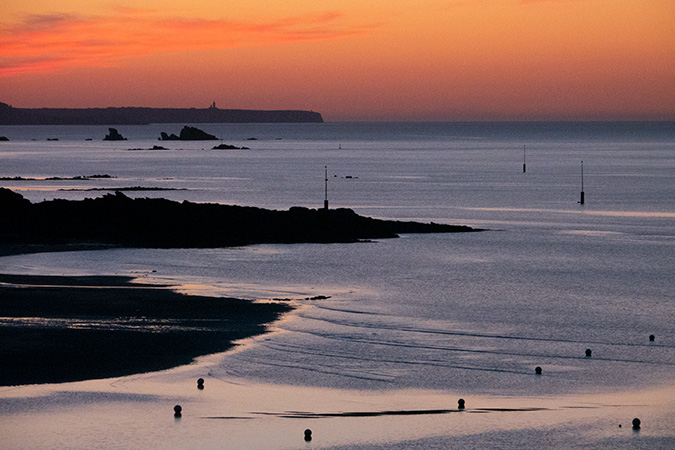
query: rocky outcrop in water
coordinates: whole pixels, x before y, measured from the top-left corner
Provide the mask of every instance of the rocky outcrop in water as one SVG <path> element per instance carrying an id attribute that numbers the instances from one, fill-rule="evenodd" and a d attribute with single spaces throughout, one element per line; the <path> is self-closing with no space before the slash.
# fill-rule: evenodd
<path id="1" fill-rule="evenodd" d="M 119 141 L 126 140 L 118 131 L 117 129 L 113 128 L 109 128 L 109 134 L 105 136 L 103 140 L 108 141 Z"/>
<path id="2" fill-rule="evenodd" d="M 165 132 L 161 132 L 160 136 L 160 140 L 180 140 L 184 141 L 201 140 L 217 140 L 219 139 L 215 136 L 207 133 L 195 127 L 184 126 L 180 133 L 179 137 L 173 133 L 169 135 Z"/>
<path id="3" fill-rule="evenodd" d="M 250 148 L 246 147 L 238 147 L 233 145 L 227 144 L 220 144 L 211 148 L 214 150 L 247 150 Z"/>

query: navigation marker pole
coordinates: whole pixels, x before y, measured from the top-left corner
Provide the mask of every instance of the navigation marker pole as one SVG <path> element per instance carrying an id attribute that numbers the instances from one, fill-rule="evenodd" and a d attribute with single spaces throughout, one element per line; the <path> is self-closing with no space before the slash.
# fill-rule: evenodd
<path id="1" fill-rule="evenodd" d="M 526 173 L 526 147 L 524 144 L 523 157 L 523 173 Z"/>
<path id="2" fill-rule="evenodd" d="M 583 205 L 584 203 L 584 186 L 583 167 L 583 161 L 581 161 L 581 188 L 580 201 L 579 203 Z"/>
<path id="3" fill-rule="evenodd" d="M 324 206 L 324 210 L 328 211 L 328 200 L 327 191 L 328 193 L 327 186 L 328 179 L 327 174 L 327 166 L 325 166 L 325 195 Z"/>

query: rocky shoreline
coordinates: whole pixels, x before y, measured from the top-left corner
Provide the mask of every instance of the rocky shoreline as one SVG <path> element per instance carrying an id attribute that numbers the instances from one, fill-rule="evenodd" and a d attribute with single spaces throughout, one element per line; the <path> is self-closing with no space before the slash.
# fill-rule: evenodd
<path id="1" fill-rule="evenodd" d="M 0 375 L 0 386 L 64 382 L 120 376 L 165 369 L 189 363 L 197 356 L 225 351 L 233 346 L 236 340 L 264 333 L 267 325 L 293 308 L 284 301 L 258 303 L 235 299 L 184 295 L 172 291 L 170 287 L 132 283 L 129 277 L 105 276 L 86 277 L 11 275 L 0 275 L 0 365 L 5 368 Z M 202 204 L 145 198 L 132 199 L 119 192 L 81 201 L 56 200 L 33 203 L 11 190 L 0 188 L 0 255 L 51 251 L 98 250 L 120 247 L 158 248 L 207 248 L 266 243 L 311 243 L 356 242 L 362 240 L 397 237 L 399 233 L 439 233 L 480 231 L 470 227 L 381 220 L 360 216 L 350 209 L 313 209 L 294 207 L 287 211 L 215 204 Z M 317 296 L 307 300 L 319 300 L 327 297 Z"/>
<path id="2" fill-rule="evenodd" d="M 118 191 L 98 198 L 73 201 L 60 199 L 33 203 L 11 190 L 0 188 L 0 207 L 5 213 L 0 218 L 0 247 L 84 245 L 145 248 L 211 248 L 237 246 L 261 243 L 342 243 L 384 238 L 395 238 L 401 233 L 445 233 L 482 231 L 471 227 L 440 224 L 381 220 L 360 216 L 350 209 L 312 209 L 301 207 L 293 207 L 286 211 L 270 210 L 252 207 L 172 201 L 159 198 L 130 198 Z"/>

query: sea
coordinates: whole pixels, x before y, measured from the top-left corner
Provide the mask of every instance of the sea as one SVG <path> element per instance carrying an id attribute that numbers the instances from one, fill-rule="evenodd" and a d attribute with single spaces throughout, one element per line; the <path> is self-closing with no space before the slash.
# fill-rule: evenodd
<path id="1" fill-rule="evenodd" d="M 361 215 L 384 219 L 468 225 L 485 231 L 447 234 L 406 234 L 396 238 L 346 244 L 282 244 L 210 249 L 121 249 L 17 255 L 0 258 L 0 273 L 71 275 L 130 275 L 144 282 L 171 285 L 186 293 L 292 303 L 297 308 L 272 326 L 264 337 L 220 356 L 210 369 L 209 377 L 308 387 L 383 392 L 402 390 L 447 390 L 472 395 L 515 397 L 623 392 L 675 383 L 675 122 L 457 123 L 326 123 L 314 124 L 196 124 L 198 128 L 218 137 L 219 141 L 157 141 L 161 131 L 178 134 L 183 124 L 116 125 L 127 141 L 104 141 L 108 126 L 0 126 L 0 134 L 10 140 L 0 143 L 0 186 L 14 190 L 31 201 L 92 198 L 111 194 L 115 189 L 143 187 L 122 191 L 129 197 L 160 197 L 178 201 L 232 204 L 283 210 L 296 206 L 348 208 Z M 245 149 L 213 150 L 221 142 Z"/>

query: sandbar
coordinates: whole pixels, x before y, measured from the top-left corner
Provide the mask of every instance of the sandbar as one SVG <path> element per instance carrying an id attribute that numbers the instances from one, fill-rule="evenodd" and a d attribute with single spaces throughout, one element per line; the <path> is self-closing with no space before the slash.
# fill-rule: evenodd
<path id="1" fill-rule="evenodd" d="M 0 386 L 55 383 L 114 377 L 165 369 L 189 363 L 199 356 L 230 350 L 235 341 L 265 332 L 266 326 L 291 309 L 287 304 L 189 295 L 176 292 L 167 286 L 132 283 L 133 278 L 120 276 L 58 276 L 0 275 L 0 368 Z"/>

